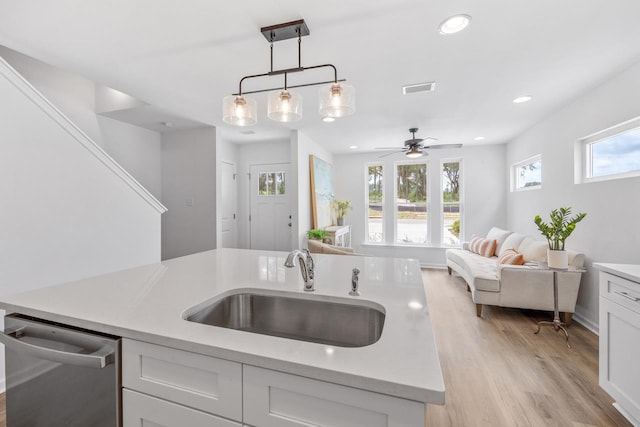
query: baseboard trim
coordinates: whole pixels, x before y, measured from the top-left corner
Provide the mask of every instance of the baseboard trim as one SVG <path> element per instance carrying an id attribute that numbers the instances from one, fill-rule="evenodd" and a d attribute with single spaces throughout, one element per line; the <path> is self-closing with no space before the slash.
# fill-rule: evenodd
<path id="1" fill-rule="evenodd" d="M 579 312 L 575 312 L 573 315 L 573 320 L 579 323 L 587 329 L 599 336 L 599 325 L 583 316 Z"/>

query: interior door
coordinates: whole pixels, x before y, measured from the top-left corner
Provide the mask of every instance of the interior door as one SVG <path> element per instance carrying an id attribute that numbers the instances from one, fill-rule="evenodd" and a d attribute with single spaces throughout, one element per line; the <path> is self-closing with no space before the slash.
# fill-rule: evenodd
<path id="1" fill-rule="evenodd" d="M 221 244 L 223 248 L 237 248 L 236 231 L 236 196 L 237 192 L 236 181 L 235 164 L 226 162 L 221 162 L 222 167 L 221 186 Z"/>
<path id="2" fill-rule="evenodd" d="M 252 165 L 250 169 L 251 219 L 250 235 L 251 249 L 290 251 L 291 247 L 292 220 L 291 215 L 291 199 L 289 191 L 289 163 L 282 164 L 272 164 Z"/>

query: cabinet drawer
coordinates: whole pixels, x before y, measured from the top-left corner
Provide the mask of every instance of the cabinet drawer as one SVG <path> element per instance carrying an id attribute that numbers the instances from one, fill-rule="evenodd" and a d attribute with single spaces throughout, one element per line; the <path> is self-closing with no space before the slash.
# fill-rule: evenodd
<path id="1" fill-rule="evenodd" d="M 246 365 L 243 365 L 244 407 L 244 423 L 262 427 L 293 427 L 314 425 L 332 427 L 419 427 L 425 424 L 425 404 L 362 390 Z"/>
<path id="2" fill-rule="evenodd" d="M 600 295 L 620 304 L 635 312 L 640 313 L 640 284 L 605 272 L 600 272 Z"/>
<path id="3" fill-rule="evenodd" d="M 194 427 L 240 427 L 242 424 L 211 415 L 203 412 L 129 390 L 123 389 L 123 427 L 181 427 L 185 426 Z"/>
<path id="4" fill-rule="evenodd" d="M 127 339 L 123 339 L 122 348 L 122 382 L 124 387 L 159 397 L 210 413 L 237 420 L 242 420 L 242 369 L 239 363 Z"/>

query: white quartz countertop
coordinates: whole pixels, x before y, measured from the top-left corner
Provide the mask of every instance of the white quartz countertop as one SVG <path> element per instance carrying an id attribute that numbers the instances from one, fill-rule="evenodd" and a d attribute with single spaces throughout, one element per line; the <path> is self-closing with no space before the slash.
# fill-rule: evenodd
<path id="1" fill-rule="evenodd" d="M 594 263 L 593 266 L 598 269 L 605 272 L 633 281 L 640 283 L 640 265 L 636 264 L 625 264 L 603 263 Z"/>
<path id="2" fill-rule="evenodd" d="M 422 402 L 444 404 L 444 385 L 419 265 L 416 260 L 313 254 L 316 261 L 316 292 L 303 292 L 303 282 L 298 268 L 284 268 L 287 253 L 283 252 L 218 249 L 158 263 L 20 294 L 0 297 L 0 307 L 10 313 L 18 313 L 129 338 L 213 356 L 257 366 Z M 384 307 L 386 315 L 383 331 L 379 341 L 369 346 L 354 348 L 331 346 L 205 325 L 184 320 L 185 313 L 206 301 L 231 293 L 237 289 L 293 293 L 300 297 L 325 298 L 342 298 L 376 303 Z M 360 270 L 360 297 L 350 297 L 351 273 L 354 266 Z"/>

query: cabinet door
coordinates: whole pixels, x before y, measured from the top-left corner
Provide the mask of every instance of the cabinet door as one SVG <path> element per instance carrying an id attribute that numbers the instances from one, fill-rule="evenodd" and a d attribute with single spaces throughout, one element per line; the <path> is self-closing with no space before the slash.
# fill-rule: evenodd
<path id="1" fill-rule="evenodd" d="M 425 404 L 325 382 L 246 365 L 243 365 L 244 409 L 244 423 L 262 427 L 295 427 L 315 425 L 330 427 L 417 427 L 425 425 Z"/>
<path id="2" fill-rule="evenodd" d="M 619 406 L 638 423 L 640 419 L 640 362 L 640 314 L 632 311 L 607 298 L 600 297 L 600 338 L 599 383 L 611 396 L 615 398 Z"/>
<path id="3" fill-rule="evenodd" d="M 128 339 L 124 339 L 122 347 L 122 381 L 124 387 L 168 400 L 214 414 L 240 421 L 242 420 L 242 369 L 239 363 Z"/>
<path id="4" fill-rule="evenodd" d="M 133 391 L 125 389 L 123 391 L 123 427 L 182 427 L 186 426 L 193 427 L 240 427 L 241 424 L 227 420 L 193 409 L 189 408 L 170 402 Z"/>

